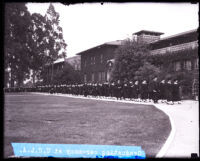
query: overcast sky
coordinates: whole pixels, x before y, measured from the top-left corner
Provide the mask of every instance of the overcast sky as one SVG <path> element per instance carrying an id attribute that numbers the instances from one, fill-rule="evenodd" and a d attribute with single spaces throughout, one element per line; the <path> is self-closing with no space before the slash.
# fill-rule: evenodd
<path id="1" fill-rule="evenodd" d="M 69 6 L 58 3 L 53 3 L 55 9 L 60 15 L 60 26 L 62 27 L 63 31 L 64 38 L 67 44 L 67 56 L 69 57 L 73 56 L 79 52 L 110 41 L 121 40 L 126 38 L 131 37 L 132 33 L 142 30 L 148 30 L 161 32 L 166 33 L 161 37 L 164 37 L 179 33 L 198 28 L 199 21 L 198 16 L 199 9 L 198 4 L 182 3 L 105 3 L 102 5 L 99 3 L 89 3 L 70 5 Z M 28 3 L 27 6 L 30 13 L 39 13 L 43 15 L 46 13 L 49 3 Z"/>

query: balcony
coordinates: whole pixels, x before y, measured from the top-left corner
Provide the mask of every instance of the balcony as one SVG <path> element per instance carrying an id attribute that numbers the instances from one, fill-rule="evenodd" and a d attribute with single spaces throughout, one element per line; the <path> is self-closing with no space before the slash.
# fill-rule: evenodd
<path id="1" fill-rule="evenodd" d="M 194 41 L 192 42 L 186 43 L 178 45 L 176 45 L 164 48 L 153 50 L 151 52 L 152 55 L 159 54 L 164 54 L 168 52 L 173 52 L 180 51 L 188 49 L 194 49 L 198 47 L 198 41 Z"/>

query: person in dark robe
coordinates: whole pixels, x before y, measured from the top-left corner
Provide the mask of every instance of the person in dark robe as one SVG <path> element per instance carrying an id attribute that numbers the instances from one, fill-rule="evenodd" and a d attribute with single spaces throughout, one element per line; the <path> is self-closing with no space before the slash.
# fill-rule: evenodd
<path id="1" fill-rule="evenodd" d="M 102 83 L 99 83 L 99 97 L 102 98 L 103 96 L 103 90 Z"/>
<path id="2" fill-rule="evenodd" d="M 89 83 L 89 97 L 92 97 L 92 93 L 93 89 L 92 83 Z"/>
<path id="3" fill-rule="evenodd" d="M 93 96 L 96 97 L 97 97 L 97 84 L 95 82 L 93 85 Z"/>
<path id="4" fill-rule="evenodd" d="M 78 87 L 78 93 L 80 97 L 82 94 L 82 84 L 80 84 L 78 85 L 79 89 Z"/>
<path id="5" fill-rule="evenodd" d="M 141 91 L 140 89 L 141 93 L 141 100 L 145 102 L 147 101 L 148 97 L 148 85 L 146 80 L 142 80 L 144 81 L 141 83 Z"/>
<path id="6" fill-rule="evenodd" d="M 106 92 L 106 84 L 104 82 L 102 85 L 102 97 L 105 98 Z"/>
<path id="7" fill-rule="evenodd" d="M 120 80 L 118 80 L 116 86 L 116 90 L 115 91 L 116 93 L 115 94 L 117 98 L 117 100 L 122 98 L 122 85 Z"/>
<path id="8" fill-rule="evenodd" d="M 87 84 L 85 82 L 83 86 L 83 91 L 84 97 L 87 97 L 88 93 Z"/>
<path id="9" fill-rule="evenodd" d="M 108 82 L 106 81 L 104 84 L 104 94 L 105 98 L 108 98 L 109 97 L 110 89 L 109 90 L 110 87 Z"/>
<path id="10" fill-rule="evenodd" d="M 179 105 L 181 100 L 180 97 L 180 91 L 179 93 L 180 89 L 179 91 L 180 87 L 180 84 L 179 86 L 178 80 L 175 80 L 173 84 L 172 85 L 172 99 L 173 103 L 177 102 Z"/>
<path id="11" fill-rule="evenodd" d="M 100 87 L 99 83 L 96 83 L 96 97 L 99 98 L 100 96 Z"/>
<path id="12" fill-rule="evenodd" d="M 112 82 L 110 86 L 111 98 L 114 98 L 115 96 L 115 82 Z"/>
<path id="13" fill-rule="evenodd" d="M 135 99 L 135 87 L 132 81 L 130 81 L 130 99 L 133 100 Z"/>
<path id="14" fill-rule="evenodd" d="M 150 103 L 153 99 L 153 86 L 152 81 L 149 82 L 148 91 L 148 97 Z"/>
<path id="15" fill-rule="evenodd" d="M 152 98 L 154 103 L 158 103 L 159 95 L 159 85 L 157 77 L 155 77 L 152 82 Z"/>
<path id="16" fill-rule="evenodd" d="M 94 83 L 93 88 L 93 94 L 96 99 L 97 96 L 97 83 Z"/>
<path id="17" fill-rule="evenodd" d="M 140 101 L 139 95 L 140 93 L 139 85 L 139 81 L 137 80 L 136 79 L 134 86 L 135 93 L 134 96 L 135 101 Z"/>
<path id="18" fill-rule="evenodd" d="M 172 81 L 169 79 L 166 85 L 166 92 L 167 100 L 167 104 L 173 104 L 172 100 L 173 100 L 172 96 L 173 98 L 172 92 L 173 88 L 172 85 Z"/>
<path id="19" fill-rule="evenodd" d="M 52 86 L 50 90 L 49 89 L 50 94 L 53 94 L 54 93 L 53 86 Z"/>
<path id="20" fill-rule="evenodd" d="M 122 91 L 122 95 L 123 99 L 126 99 L 124 100 L 128 99 L 129 95 L 129 87 L 127 83 L 125 82 L 123 85 Z"/>
<path id="21" fill-rule="evenodd" d="M 90 83 L 90 96 L 93 97 L 94 89 L 93 83 Z"/>
<path id="22" fill-rule="evenodd" d="M 159 99 L 160 99 L 162 103 L 166 102 L 167 99 L 166 94 L 167 94 L 166 91 L 166 83 L 164 79 L 160 82 L 159 87 L 160 91 L 159 95 L 160 95 Z"/>
<path id="23" fill-rule="evenodd" d="M 108 88 L 107 93 L 108 91 L 108 98 L 111 98 L 111 83 L 109 81 L 107 87 Z"/>
<path id="24" fill-rule="evenodd" d="M 131 82 L 130 80 L 127 84 L 128 88 L 127 86 L 127 97 L 130 101 L 131 99 L 131 85 L 133 85 L 129 82 Z"/>
<path id="25" fill-rule="evenodd" d="M 66 94 L 67 92 L 67 85 L 65 83 L 63 86 L 63 94 Z"/>

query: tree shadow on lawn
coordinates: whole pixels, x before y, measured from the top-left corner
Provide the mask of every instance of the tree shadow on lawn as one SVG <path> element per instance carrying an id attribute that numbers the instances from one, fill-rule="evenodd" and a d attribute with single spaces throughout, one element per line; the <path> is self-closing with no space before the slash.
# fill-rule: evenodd
<path id="1" fill-rule="evenodd" d="M 93 100 L 71 98 L 55 96 L 41 96 L 27 97 L 9 97 L 5 99 L 5 105 L 4 124 L 5 126 L 4 135 L 5 157 L 13 155 L 11 144 L 13 142 L 36 143 L 74 144 L 86 144 L 109 145 L 118 145 L 141 146 L 145 152 L 147 157 L 155 157 L 165 142 L 170 133 L 171 127 L 168 116 L 160 110 L 151 105 L 143 105 L 113 102 L 109 102 Z M 19 100 L 17 104 L 15 100 Z"/>

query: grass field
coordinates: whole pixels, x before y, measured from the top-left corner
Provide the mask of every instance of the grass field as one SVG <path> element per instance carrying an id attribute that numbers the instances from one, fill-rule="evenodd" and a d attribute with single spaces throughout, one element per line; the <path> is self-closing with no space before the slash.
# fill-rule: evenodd
<path id="1" fill-rule="evenodd" d="M 29 143 L 39 143 L 72 144 L 87 144 L 110 145 L 126 145 L 141 146 L 148 157 L 153 157 L 157 154 L 169 135 L 171 128 L 168 116 L 151 105 L 143 105 L 114 102 L 108 102 L 104 101 L 56 96 L 49 96 L 34 94 L 12 93 L 14 94 L 5 94 L 4 115 L 4 156 L 7 157 L 13 155 L 13 151 L 11 145 L 12 142 Z"/>

